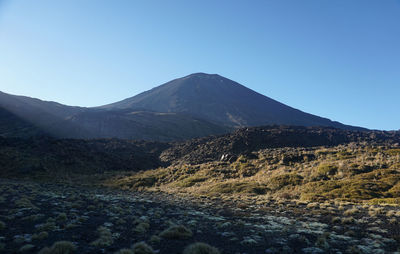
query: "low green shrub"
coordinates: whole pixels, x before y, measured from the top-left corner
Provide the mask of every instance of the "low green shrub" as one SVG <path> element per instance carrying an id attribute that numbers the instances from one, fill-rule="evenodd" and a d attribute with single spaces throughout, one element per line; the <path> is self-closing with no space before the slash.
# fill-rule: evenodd
<path id="1" fill-rule="evenodd" d="M 97 247 L 107 247 L 113 244 L 114 240 L 111 232 L 107 227 L 100 226 L 97 230 L 99 237 L 99 238 L 92 242 L 90 244 Z"/>
<path id="2" fill-rule="evenodd" d="M 199 242 L 191 244 L 184 249 L 183 254 L 220 254 L 219 250 L 216 248 L 209 245 L 205 243 Z"/>
<path id="3" fill-rule="evenodd" d="M 144 242 L 142 241 L 137 243 L 132 246 L 133 254 L 153 254 L 155 253 L 153 249 L 148 245 Z"/>
<path id="4" fill-rule="evenodd" d="M 59 242 L 55 242 L 50 248 L 48 247 L 43 248 L 39 253 L 40 254 L 71 254 L 75 252 L 76 248 L 76 247 L 72 242 L 66 241 L 57 241 Z"/>
<path id="5" fill-rule="evenodd" d="M 187 239 L 191 238 L 193 234 L 192 231 L 184 226 L 180 225 L 173 225 L 168 228 L 160 233 L 160 236 L 167 239 Z"/>

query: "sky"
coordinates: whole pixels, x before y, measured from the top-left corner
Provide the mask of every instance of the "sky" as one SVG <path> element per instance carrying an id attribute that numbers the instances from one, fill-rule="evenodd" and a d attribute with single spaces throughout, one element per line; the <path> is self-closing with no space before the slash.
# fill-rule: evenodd
<path id="1" fill-rule="evenodd" d="M 0 0 L 0 91 L 54 101 L 69 105 L 98 106 L 118 101 L 130 97 L 174 79 L 198 72 L 215 73 L 236 81 L 260 93 L 300 110 L 344 123 L 373 129 L 400 130 L 400 0 L 250 0 L 192 0 L 117 0 L 113 1 L 97 0 Z"/>

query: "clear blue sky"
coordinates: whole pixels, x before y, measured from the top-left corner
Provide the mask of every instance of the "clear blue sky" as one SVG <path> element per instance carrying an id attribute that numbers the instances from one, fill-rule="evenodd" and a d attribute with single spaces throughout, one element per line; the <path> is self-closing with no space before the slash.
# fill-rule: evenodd
<path id="1" fill-rule="evenodd" d="M 125 0 L 108 1 L 96 0 L 38 0 L 32 1 L 14 0 L 10 1 L 0 0 L 0 91 L 55 101 L 70 105 L 97 106 L 117 101 L 137 94 L 175 78 L 196 72 L 217 73 L 240 83 L 262 94 L 304 111 L 349 124 L 378 129 L 400 129 L 400 0 L 308 0 L 300 1 L 273 0 L 179 1 Z"/>

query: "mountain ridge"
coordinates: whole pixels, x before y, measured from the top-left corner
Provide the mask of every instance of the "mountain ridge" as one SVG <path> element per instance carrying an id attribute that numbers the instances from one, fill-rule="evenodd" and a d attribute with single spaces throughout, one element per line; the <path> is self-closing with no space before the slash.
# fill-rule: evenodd
<path id="1" fill-rule="evenodd" d="M 0 107 L 6 126 L 0 132 L 1 136 L 27 136 L 26 130 L 33 135 L 45 134 L 58 138 L 76 138 L 80 139 L 105 138 L 136 139 L 167 141 L 182 140 L 212 135 L 224 134 L 237 128 L 270 125 L 325 126 L 353 130 L 367 130 L 363 128 L 346 125 L 304 112 L 286 105 L 250 89 L 234 81 L 216 74 L 195 73 L 184 77 L 175 79 L 147 91 L 121 101 L 97 107 L 81 107 L 69 106 L 50 101 L 44 101 L 29 97 L 12 95 L 0 92 Z M 10 131 L 13 127 L 17 131 Z M 5 119 L 11 119 L 9 123 Z"/>

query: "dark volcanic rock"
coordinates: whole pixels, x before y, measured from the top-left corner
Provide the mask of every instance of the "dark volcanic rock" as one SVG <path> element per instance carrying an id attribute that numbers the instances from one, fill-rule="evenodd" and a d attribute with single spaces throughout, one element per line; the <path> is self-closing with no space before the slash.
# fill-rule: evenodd
<path id="1" fill-rule="evenodd" d="M 0 138 L 0 175 L 24 174 L 35 171 L 50 173 L 54 171 L 63 172 L 96 173 L 118 170 L 127 171 L 134 171 L 152 169 L 162 166 L 166 166 L 176 163 L 184 163 L 195 164 L 218 160 L 234 162 L 239 155 L 253 156 L 252 152 L 267 148 L 296 147 L 331 146 L 353 142 L 359 142 L 364 141 L 370 144 L 387 142 L 394 143 L 400 143 L 400 132 L 366 131 L 351 131 L 325 127 L 307 127 L 267 126 L 265 127 L 244 128 L 225 135 L 194 139 L 183 142 L 173 142 L 169 143 L 112 139 L 79 140 L 67 139 L 56 139 L 44 137 L 24 139 L 20 138 Z"/>
<path id="2" fill-rule="evenodd" d="M 352 142 L 366 141 L 371 143 L 376 142 L 390 142 L 395 143 L 400 141 L 400 132 L 366 131 L 352 131 L 326 127 L 304 127 L 282 126 L 268 126 L 264 127 L 257 127 L 240 129 L 232 133 L 216 137 L 210 137 L 195 139 L 179 143 L 175 143 L 161 154 L 161 160 L 169 163 L 176 162 L 181 162 L 194 164 L 223 159 L 233 158 L 241 154 L 249 154 L 254 151 L 267 148 L 290 147 L 332 146 Z"/>
<path id="3" fill-rule="evenodd" d="M 166 164 L 160 161 L 159 156 L 162 151 L 170 146 L 166 143 L 142 141 L 129 141 L 113 139 L 86 140 L 56 139 L 45 137 L 25 139 L 17 138 L 0 138 L 0 176 L 16 176 L 18 175 L 39 172 L 50 174 L 55 173 L 66 173 L 70 172 L 81 173 L 101 173 L 105 171 L 123 170 L 134 171 L 156 168 Z"/>

